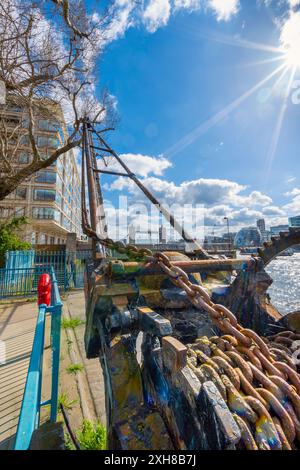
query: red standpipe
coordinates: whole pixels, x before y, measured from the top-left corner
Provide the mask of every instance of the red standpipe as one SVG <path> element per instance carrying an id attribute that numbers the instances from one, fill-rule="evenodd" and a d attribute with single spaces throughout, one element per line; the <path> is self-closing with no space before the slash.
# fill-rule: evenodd
<path id="1" fill-rule="evenodd" d="M 51 302 L 51 282 L 50 275 L 48 274 L 43 274 L 39 277 L 38 286 L 38 305 L 44 304 L 48 306 L 50 306 Z"/>

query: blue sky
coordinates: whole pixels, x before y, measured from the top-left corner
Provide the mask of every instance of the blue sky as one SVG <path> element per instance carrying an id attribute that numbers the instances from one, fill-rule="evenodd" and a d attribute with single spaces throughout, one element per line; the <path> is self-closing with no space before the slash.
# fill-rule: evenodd
<path id="1" fill-rule="evenodd" d="M 293 62 L 276 49 L 289 41 L 300 47 L 300 17 L 298 0 L 267 1 L 261 0 L 173 0 L 151 0 L 134 10 L 129 0 L 118 0 L 118 13 L 112 28 L 111 37 L 97 66 L 97 91 L 106 86 L 115 98 L 120 121 L 115 132 L 109 136 L 109 141 L 133 169 L 162 200 L 170 204 L 175 200 L 180 203 L 203 204 L 205 209 L 205 222 L 208 227 L 217 226 L 224 227 L 224 216 L 230 216 L 232 226 L 236 229 L 244 225 L 253 225 L 258 217 L 265 217 L 268 225 L 287 222 L 287 216 L 300 213 L 300 183 L 299 179 L 300 119 L 300 67 L 295 68 L 293 80 L 291 63 L 300 65 L 293 55 Z M 121 191 L 130 194 L 132 202 L 142 200 L 137 192 L 127 181 L 104 178 L 107 197 L 115 203 Z M 98 1 L 89 1 L 88 5 L 93 12 L 99 9 Z M 275 70 L 285 65 L 290 65 L 280 71 Z"/>

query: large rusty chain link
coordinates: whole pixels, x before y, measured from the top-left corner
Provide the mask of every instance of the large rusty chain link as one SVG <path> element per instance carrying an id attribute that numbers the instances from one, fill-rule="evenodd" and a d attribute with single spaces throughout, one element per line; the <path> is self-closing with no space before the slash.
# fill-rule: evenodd
<path id="1" fill-rule="evenodd" d="M 263 339 L 252 330 L 242 327 L 233 313 L 224 306 L 213 302 L 207 290 L 202 286 L 191 282 L 187 273 L 178 266 L 174 266 L 166 254 L 161 252 L 155 253 L 148 249 L 140 249 L 133 245 L 126 245 L 108 238 L 100 239 L 92 230 L 90 235 L 107 248 L 140 260 L 147 258 L 158 264 L 174 285 L 185 291 L 189 300 L 196 308 L 207 312 L 212 322 L 224 335 L 210 338 L 202 337 L 188 347 L 188 364 L 202 383 L 208 380 L 213 381 L 232 413 L 241 433 L 241 439 L 246 449 L 259 449 L 263 450 L 276 449 L 290 450 L 295 448 L 295 439 L 300 443 L 300 376 L 291 358 L 290 348 L 294 340 L 299 340 L 300 336 L 288 331 Z"/>

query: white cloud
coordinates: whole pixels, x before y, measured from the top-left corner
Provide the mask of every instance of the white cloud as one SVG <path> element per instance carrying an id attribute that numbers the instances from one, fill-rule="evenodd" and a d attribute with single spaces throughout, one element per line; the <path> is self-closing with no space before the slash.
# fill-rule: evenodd
<path id="1" fill-rule="evenodd" d="M 167 25 L 170 15 L 171 9 L 170 0 L 150 0 L 147 6 L 142 15 L 142 17 L 148 31 L 152 32 L 156 31 L 159 27 Z"/>
<path id="2" fill-rule="evenodd" d="M 174 0 L 174 6 L 175 10 L 180 9 L 186 9 L 190 11 L 194 11 L 200 9 L 201 5 L 201 0 Z"/>
<path id="3" fill-rule="evenodd" d="M 209 8 L 213 10 L 216 16 L 218 21 L 227 21 L 231 19 L 231 17 L 237 14 L 239 10 L 240 4 L 239 0 L 209 0 L 208 5 Z"/>
<path id="4" fill-rule="evenodd" d="M 285 196 L 289 197 L 292 196 L 292 197 L 300 195 L 300 189 L 298 188 L 294 188 L 293 190 L 285 193 Z"/>
<path id="5" fill-rule="evenodd" d="M 162 176 L 165 170 L 172 166 L 171 162 L 162 156 L 155 157 L 139 154 L 127 153 L 129 154 L 121 154 L 120 157 L 133 173 L 143 177 L 147 177 L 151 174 L 158 176 Z M 123 171 L 117 161 L 113 159 L 113 163 L 108 164 L 108 169 L 112 170 Z M 98 167 L 104 169 L 103 161 L 99 161 Z M 120 188 L 126 187 L 126 184 Z"/>
<path id="6" fill-rule="evenodd" d="M 185 181 L 178 185 L 171 181 L 151 176 L 143 180 L 144 184 L 162 200 L 171 205 L 175 200 L 179 204 L 202 204 L 207 207 L 218 206 L 220 211 L 221 205 L 229 204 L 235 207 L 243 207 L 253 208 L 266 207 L 272 205 L 272 199 L 268 196 L 258 191 L 252 191 L 248 196 L 241 194 L 246 188 L 246 187 L 233 181 L 218 179 L 208 179 L 202 178 L 195 180 Z M 136 197 L 139 197 L 140 192 L 132 182 L 123 178 L 118 178 L 110 185 L 109 189 L 122 191 L 126 189 Z M 151 172 L 155 174 L 152 168 L 154 161 L 149 160 L 149 168 L 145 170 L 147 174 Z"/>
<path id="7" fill-rule="evenodd" d="M 293 8 L 299 5 L 300 5 L 300 0 L 288 0 L 290 7 Z"/>
<path id="8" fill-rule="evenodd" d="M 272 199 L 268 196 L 258 191 L 254 191 L 249 194 L 249 196 L 237 196 L 235 200 L 236 201 L 231 201 L 237 205 L 242 205 L 250 207 L 261 207 L 270 205 L 272 203 Z"/>
<path id="9" fill-rule="evenodd" d="M 298 215 L 300 212 L 300 189 L 298 188 L 294 188 L 293 190 L 286 193 L 285 192 L 285 196 L 290 197 L 292 197 L 292 201 L 282 207 L 289 215 Z"/>
<path id="10" fill-rule="evenodd" d="M 236 182 L 223 179 L 207 179 L 203 178 L 187 181 L 177 184 L 175 182 L 153 176 L 146 176 L 142 181 L 151 192 L 165 205 L 173 209 L 176 204 L 179 208 L 188 207 L 193 211 L 193 220 L 201 219 L 204 210 L 205 226 L 215 226 L 224 229 L 224 216 L 230 217 L 232 230 L 237 230 L 243 226 L 256 225 L 256 220 L 264 217 L 268 226 L 287 223 L 287 217 L 300 211 L 300 191 L 296 188 L 286 195 L 294 199 L 283 207 L 274 205 L 271 197 L 259 191 L 255 191 L 245 194 L 247 187 Z M 140 191 L 131 180 L 124 178 L 118 178 L 105 189 L 121 191 L 130 195 L 130 204 L 145 204 L 145 200 Z M 152 162 L 149 168 L 145 173 L 150 174 L 152 170 Z M 197 208 L 201 209 L 197 217 Z"/>
<path id="11" fill-rule="evenodd" d="M 227 21 L 239 11 L 240 4 L 240 0 L 210 0 L 206 1 L 202 0 L 148 0 L 144 4 L 130 0 L 116 0 L 113 7 L 113 20 L 109 24 L 105 33 L 99 31 L 99 41 L 102 45 L 123 36 L 127 29 L 131 27 L 142 23 L 149 32 L 153 33 L 159 28 L 167 25 L 171 15 L 176 13 L 179 10 L 185 10 L 191 12 L 202 9 L 205 11 L 213 11 L 216 17 L 217 21 Z M 93 13 L 92 17 L 96 22 L 98 18 L 97 13 Z"/>
<path id="12" fill-rule="evenodd" d="M 289 214 L 294 215 L 298 215 L 300 212 L 300 194 L 293 199 L 293 201 L 288 204 L 287 204 L 282 208 Z"/>
<path id="13" fill-rule="evenodd" d="M 287 20 L 283 24 L 281 28 L 280 38 L 280 42 L 283 47 L 292 51 L 292 53 L 299 54 L 300 46 L 300 12 L 291 11 Z"/>

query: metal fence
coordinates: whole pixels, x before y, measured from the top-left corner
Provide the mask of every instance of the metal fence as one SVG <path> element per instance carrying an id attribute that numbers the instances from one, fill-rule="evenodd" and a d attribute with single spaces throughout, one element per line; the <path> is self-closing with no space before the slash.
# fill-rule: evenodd
<path id="1" fill-rule="evenodd" d="M 37 285 L 40 274 L 45 273 L 50 273 L 50 265 L 54 269 L 59 287 L 65 290 L 72 288 L 82 288 L 84 285 L 84 275 L 86 263 L 91 257 L 91 250 L 85 250 L 73 252 L 65 251 L 44 251 L 27 250 L 23 251 L 11 251 L 6 253 L 6 268 L 0 268 L 0 299 L 16 296 L 31 296 L 37 294 Z"/>
<path id="2" fill-rule="evenodd" d="M 11 297 L 17 297 L 22 296 L 26 297 L 35 296 L 37 293 L 37 288 L 39 276 L 44 273 L 50 274 L 51 269 L 50 266 L 38 266 L 31 268 L 14 268 L 10 269 L 2 268 L 0 270 L 0 299 Z"/>
<path id="3" fill-rule="evenodd" d="M 38 315 L 30 361 L 18 424 L 14 450 L 26 450 L 29 448 L 32 435 L 35 429 L 39 428 L 40 422 L 40 411 L 43 406 L 50 405 L 50 421 L 55 422 L 57 418 L 58 400 L 59 367 L 60 353 L 60 340 L 61 322 L 62 304 L 60 298 L 58 286 L 53 267 L 50 268 L 51 284 L 51 306 L 41 305 L 39 307 Z M 51 382 L 51 394 L 49 399 L 43 402 L 41 400 L 43 376 L 42 368 L 45 337 L 45 323 L 47 314 L 50 314 L 51 322 L 51 347 L 52 351 L 51 372 L 52 377 Z"/>

